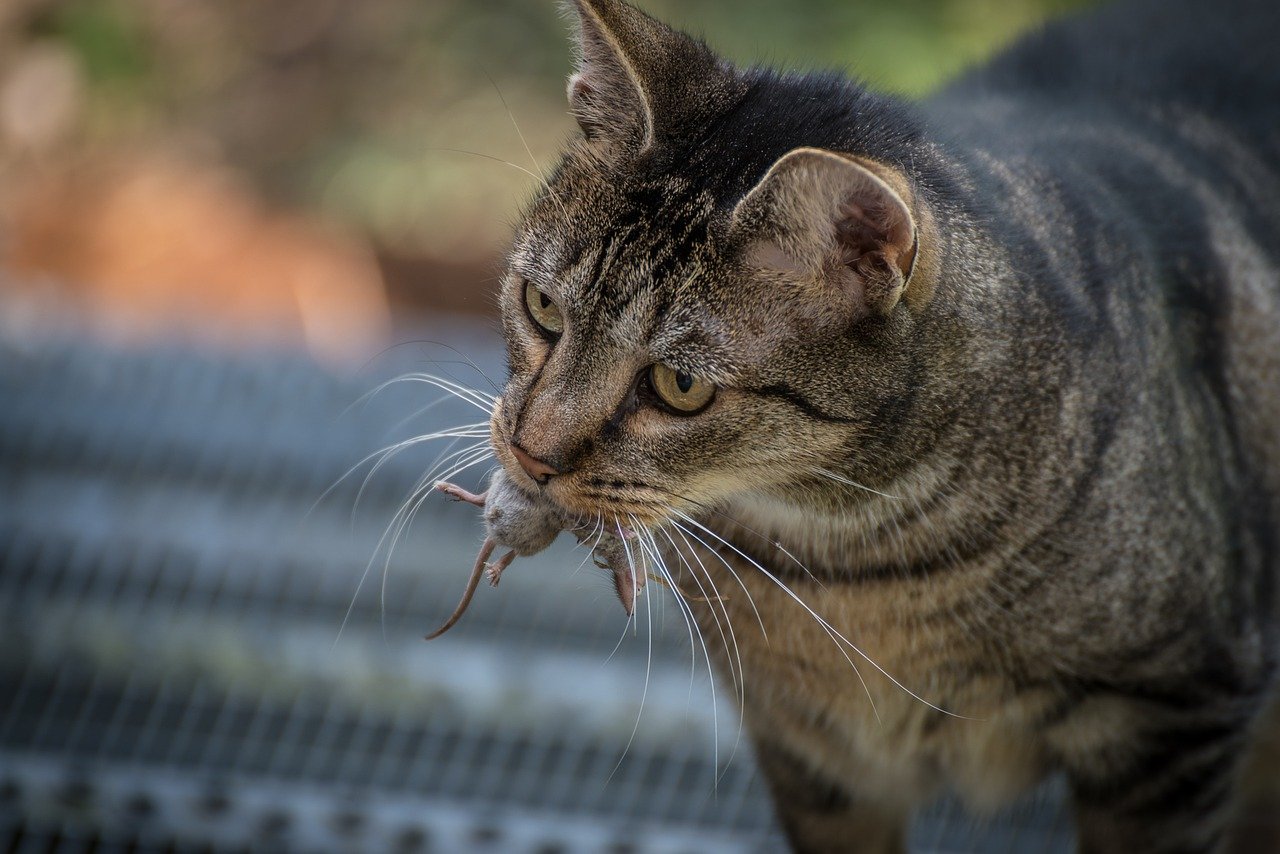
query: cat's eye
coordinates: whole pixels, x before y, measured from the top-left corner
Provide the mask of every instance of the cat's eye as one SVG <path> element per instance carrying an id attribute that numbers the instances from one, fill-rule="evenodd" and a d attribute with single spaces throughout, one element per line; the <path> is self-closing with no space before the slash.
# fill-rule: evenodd
<path id="1" fill-rule="evenodd" d="M 662 364 L 655 364 L 650 368 L 649 379 L 654 391 L 664 404 L 681 414 L 695 414 L 709 404 L 715 392 L 715 385 L 692 374 L 674 369 Z"/>
<path id="2" fill-rule="evenodd" d="M 563 318 L 559 308 L 545 293 L 540 290 L 531 282 L 525 282 L 524 298 L 527 309 L 532 320 L 543 330 L 554 335 L 559 335 L 563 330 Z"/>

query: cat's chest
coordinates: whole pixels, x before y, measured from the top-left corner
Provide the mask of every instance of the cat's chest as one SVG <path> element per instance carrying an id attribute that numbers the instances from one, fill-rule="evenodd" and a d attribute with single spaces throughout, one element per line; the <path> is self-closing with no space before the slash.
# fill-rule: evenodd
<path id="1" fill-rule="evenodd" d="M 703 562 L 721 596 L 697 607 L 704 637 L 720 651 L 720 671 L 743 687 L 745 712 L 753 731 L 833 778 L 883 790 L 923 796 L 944 786 L 963 791 L 979 805 L 998 804 L 1037 781 L 1047 764 L 1034 722 L 1051 706 L 1053 698 L 1016 688 L 996 660 L 989 628 L 977 624 L 977 614 L 965 605 L 973 594 L 972 584 L 960 578 L 931 584 L 821 585 L 772 565 L 758 565 L 724 554 Z"/>

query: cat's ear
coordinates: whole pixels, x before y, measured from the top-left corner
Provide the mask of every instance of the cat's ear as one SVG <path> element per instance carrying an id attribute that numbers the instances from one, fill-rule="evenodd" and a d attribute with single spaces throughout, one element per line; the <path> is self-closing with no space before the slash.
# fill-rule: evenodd
<path id="1" fill-rule="evenodd" d="M 740 201 L 733 212 L 731 227 L 746 246 L 746 264 L 781 277 L 819 283 L 863 314 L 887 313 L 899 302 L 913 273 L 918 252 L 917 224 L 909 206 L 910 192 L 907 179 L 889 167 L 844 154 L 813 148 L 794 149 L 775 162 L 761 181 Z"/>
<path id="2" fill-rule="evenodd" d="M 681 113 L 701 98 L 706 99 L 725 87 L 712 85 L 707 78 L 718 70 L 718 62 L 709 49 L 702 43 L 663 24 L 621 0 L 568 0 L 567 5 L 578 24 L 578 67 L 567 83 L 570 108 L 588 140 L 602 140 L 640 150 L 647 148 L 668 128 L 679 123 Z"/>

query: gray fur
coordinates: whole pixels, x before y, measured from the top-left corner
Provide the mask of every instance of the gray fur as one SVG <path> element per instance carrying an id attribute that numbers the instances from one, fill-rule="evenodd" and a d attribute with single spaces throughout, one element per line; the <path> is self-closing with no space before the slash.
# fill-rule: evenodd
<path id="1" fill-rule="evenodd" d="M 503 470 L 497 469 L 491 477 L 483 514 L 488 534 L 501 547 L 515 551 L 520 556 L 533 555 L 546 549 L 557 536 L 572 524 L 556 506 L 530 497 L 516 486 Z"/>

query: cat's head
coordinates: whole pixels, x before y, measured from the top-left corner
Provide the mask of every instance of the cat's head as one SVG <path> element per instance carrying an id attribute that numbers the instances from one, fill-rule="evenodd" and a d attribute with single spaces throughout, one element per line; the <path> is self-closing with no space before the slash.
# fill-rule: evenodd
<path id="1" fill-rule="evenodd" d="M 511 375 L 492 423 L 494 448 L 512 480 L 575 513 L 652 525 L 674 508 L 689 512 L 747 495 L 779 495 L 817 487 L 823 470 L 852 471 L 875 481 L 893 461 L 894 431 L 904 429 L 921 370 L 912 330 L 930 299 L 934 266 L 931 217 L 916 183 L 900 165 L 920 136 L 899 107 L 834 76 L 787 76 L 734 69 L 698 41 L 670 29 L 620 0 L 576 0 L 570 6 L 579 26 L 579 64 L 568 85 L 569 102 L 581 131 L 518 228 L 500 299 Z"/>

